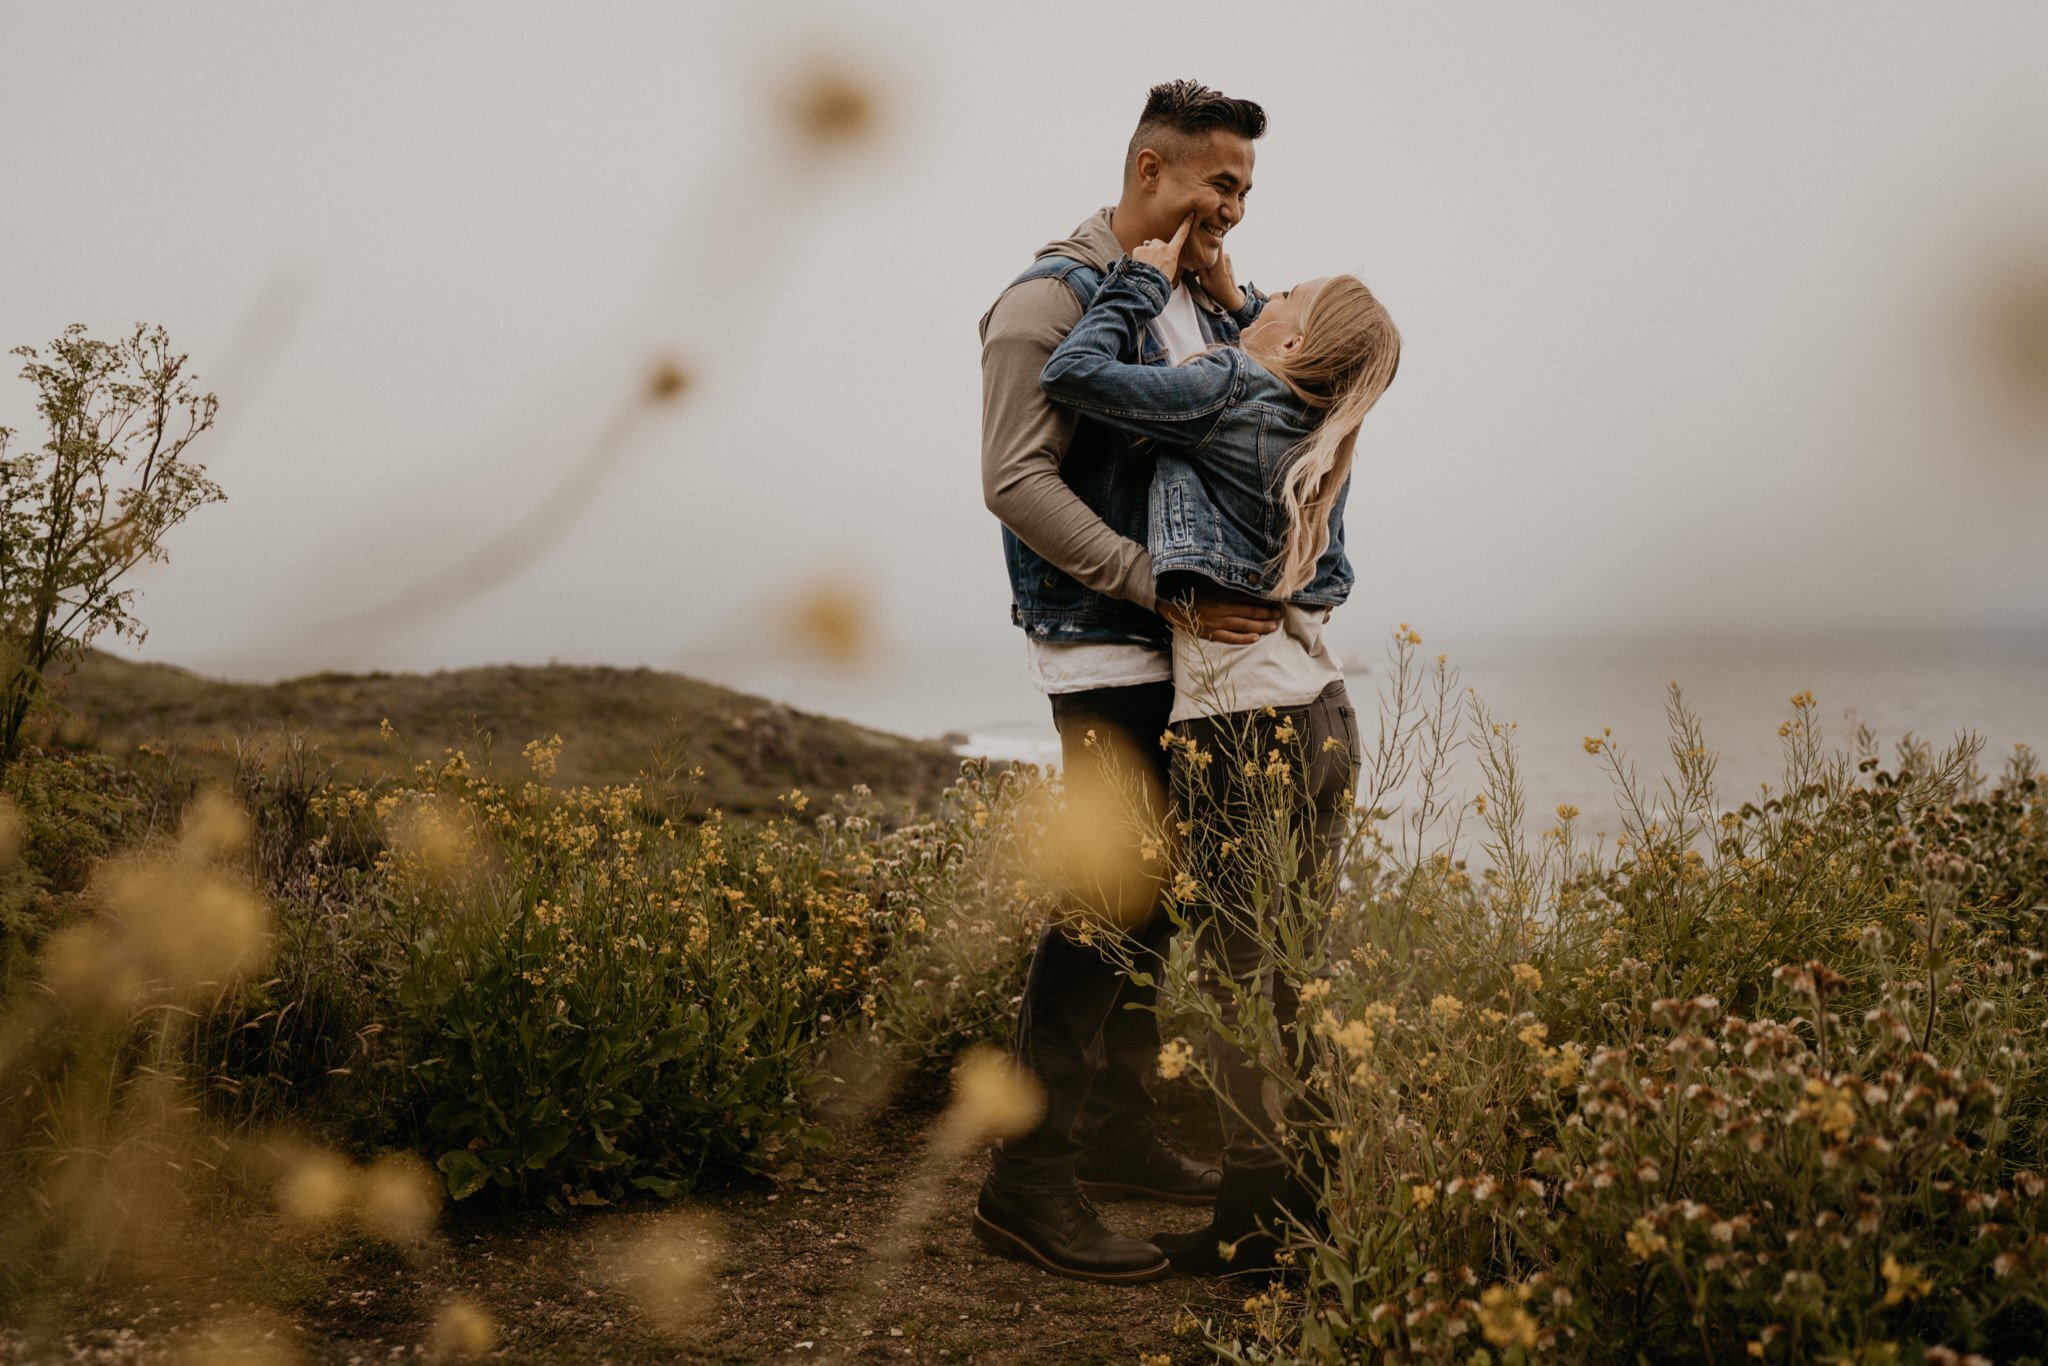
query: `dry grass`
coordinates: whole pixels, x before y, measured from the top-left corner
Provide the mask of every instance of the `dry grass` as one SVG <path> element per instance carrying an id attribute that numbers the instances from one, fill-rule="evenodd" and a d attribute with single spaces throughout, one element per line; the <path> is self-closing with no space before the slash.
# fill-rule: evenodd
<path id="1" fill-rule="evenodd" d="M 958 772 L 958 761 L 943 745 L 884 734 L 665 671 L 565 665 L 485 667 L 432 673 L 317 674 L 266 685 L 216 680 L 163 664 L 137 664 L 92 651 L 60 687 L 69 715 L 57 724 L 57 737 L 126 759 L 142 744 L 174 752 L 183 763 L 225 778 L 238 750 L 255 749 L 273 760 L 293 735 L 316 747 L 344 778 L 362 781 L 405 771 L 456 743 L 478 756 L 480 735 L 507 749 L 502 762 L 520 767 L 518 747 L 536 736 L 565 736 L 557 777 L 566 785 L 627 783 L 649 775 L 682 783 L 691 769 L 703 770 L 694 786 L 702 804 L 740 816 L 774 810 L 776 797 L 795 787 L 838 792 L 864 782 L 886 803 L 926 802 Z"/>

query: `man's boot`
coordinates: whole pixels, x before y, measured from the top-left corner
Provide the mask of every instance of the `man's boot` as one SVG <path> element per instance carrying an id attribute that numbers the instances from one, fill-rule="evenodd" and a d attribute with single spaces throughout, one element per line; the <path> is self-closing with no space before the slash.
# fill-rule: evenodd
<path id="1" fill-rule="evenodd" d="M 1036 1264 L 1053 1273 L 1078 1279 L 1114 1283 L 1136 1283 L 1154 1280 L 1170 1271 L 1172 1265 L 1154 1244 L 1119 1234 L 1105 1226 L 1087 1196 L 1079 1191 L 1022 1194 L 1006 1192 L 985 1181 L 972 1219 L 976 1236 L 994 1251 Z"/>
<path id="2" fill-rule="evenodd" d="M 1137 1143 L 1111 1152 L 1087 1151 L 1077 1160 L 1077 1175 L 1082 1189 L 1092 1197 L 1104 1199 L 1148 1199 L 1186 1205 L 1214 1204 L 1224 1177 L 1219 1166 L 1189 1158 L 1149 1126 Z"/>

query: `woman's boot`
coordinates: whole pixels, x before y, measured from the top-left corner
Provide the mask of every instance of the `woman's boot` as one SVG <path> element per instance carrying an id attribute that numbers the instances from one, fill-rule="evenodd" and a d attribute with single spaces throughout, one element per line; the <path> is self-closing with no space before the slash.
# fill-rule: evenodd
<path id="1" fill-rule="evenodd" d="M 1166 1254 L 1176 1270 L 1203 1276 L 1272 1269 L 1280 1244 L 1271 1229 L 1285 1229 L 1285 1212 L 1298 1212 L 1304 1200 L 1300 1184 L 1287 1167 L 1237 1169 L 1226 1167 L 1210 1225 L 1187 1233 L 1159 1233 L 1148 1240 Z M 1314 1208 L 1314 1195 L 1309 1194 L 1308 1206 Z"/>

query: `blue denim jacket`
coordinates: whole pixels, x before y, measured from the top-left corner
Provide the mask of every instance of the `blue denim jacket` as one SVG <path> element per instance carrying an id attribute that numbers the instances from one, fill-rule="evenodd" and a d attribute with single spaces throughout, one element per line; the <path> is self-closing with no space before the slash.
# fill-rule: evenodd
<path id="1" fill-rule="evenodd" d="M 1126 257 L 1112 266 L 1084 316 L 1055 350 L 1040 379 L 1047 396 L 1097 422 L 1149 440 L 1157 459 L 1148 499 L 1149 545 L 1162 594 L 1172 591 L 1174 576 L 1194 575 L 1259 596 L 1273 597 L 1286 528 L 1281 481 L 1295 449 L 1313 430 L 1317 414 L 1283 382 L 1235 346 L 1223 346 L 1177 367 L 1125 363 L 1146 323 L 1163 309 L 1168 294 L 1164 275 Z M 1287 600 L 1304 605 L 1334 606 L 1346 600 L 1354 580 L 1343 541 L 1343 514 L 1349 479 L 1333 504 L 1329 543 L 1309 584 Z"/>
<path id="2" fill-rule="evenodd" d="M 1043 558 L 1005 527 L 1002 534 L 1012 593 L 1012 619 L 1034 638 L 1052 642 L 1163 644 L 1169 633 L 1161 616 L 1137 604 L 1089 589 Z M 1062 476 L 1089 508 L 1120 534 L 1142 543 L 1147 540 L 1148 496 L 1154 474 L 1152 449 L 1109 423 L 1091 421 L 1085 414 L 1077 424 L 1060 468 Z M 1101 270 L 1066 255 L 1041 256 L 1011 284 L 1051 277 L 1063 282 L 1087 311 L 1103 281 Z M 1232 344 L 1263 306 L 1264 296 L 1247 287 L 1245 307 L 1234 316 L 1197 309 L 1205 335 L 1214 343 Z M 1135 356 L 1143 367 L 1170 368 L 1170 355 L 1139 325 L 1118 355 Z"/>

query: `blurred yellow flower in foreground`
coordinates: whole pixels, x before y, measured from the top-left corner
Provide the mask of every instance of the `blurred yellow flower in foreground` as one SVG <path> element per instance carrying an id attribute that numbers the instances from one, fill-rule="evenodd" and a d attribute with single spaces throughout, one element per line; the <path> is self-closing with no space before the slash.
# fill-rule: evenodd
<path id="1" fill-rule="evenodd" d="M 831 147 L 858 141 L 873 132 L 878 121 L 878 105 L 871 87 L 842 68 L 819 63 L 788 93 L 787 112 L 799 135 L 814 146 Z"/>
<path id="2" fill-rule="evenodd" d="M 271 1316 L 246 1311 L 196 1328 L 183 1336 L 168 1358 L 176 1366 L 294 1366 L 304 1360 L 292 1324 Z"/>
<path id="3" fill-rule="evenodd" d="M 784 621 L 787 636 L 794 648 L 840 666 L 851 666 L 865 659 L 876 636 L 867 596 L 839 584 L 818 583 L 800 595 L 786 611 Z"/>
<path id="4" fill-rule="evenodd" d="M 437 1316 L 428 1336 L 426 1347 L 428 1358 L 435 1361 L 448 1361 L 480 1356 L 491 1352 L 498 1343 L 498 1327 L 489 1315 L 471 1301 L 458 1298 L 445 1305 Z"/>
<path id="5" fill-rule="evenodd" d="M 306 1149 L 289 1155 L 274 1192 L 279 1211 L 293 1223 L 318 1227 L 349 1215 L 366 1234 L 400 1246 L 421 1243 L 433 1232 L 443 1198 L 443 1184 L 422 1159 L 409 1151 L 383 1155 L 364 1168 L 357 1168 L 345 1158 L 328 1150 Z"/>
<path id="6" fill-rule="evenodd" d="M 184 857 L 203 862 L 230 856 L 245 850 L 253 829 L 248 813 L 231 798 L 220 792 L 210 790 L 200 794 L 186 814 L 180 833 L 179 851 Z"/>
<path id="7" fill-rule="evenodd" d="M 1104 738 L 1097 746 L 1100 759 L 1070 771 L 1059 800 L 1046 811 L 1043 823 L 1025 851 L 1037 884 L 1054 893 L 1084 921 L 1084 928 L 1130 928 L 1152 914 L 1163 892 L 1185 901 L 1199 891 L 1193 879 L 1182 872 L 1168 881 L 1166 853 L 1172 846 L 1146 808 L 1163 804 L 1156 794 L 1133 789 L 1150 778 L 1133 753 L 1112 738 Z"/>
<path id="8" fill-rule="evenodd" d="M 649 373 L 645 393 L 649 403 L 664 403 L 676 400 L 686 393 L 692 382 L 691 374 L 674 360 L 663 358 Z"/>
<path id="9" fill-rule="evenodd" d="M 267 958 L 270 906 L 243 885 L 207 870 L 156 859 L 138 858 L 117 863 L 103 873 L 99 886 L 106 908 L 123 932 L 111 946 L 113 954 L 124 955 L 145 974 L 184 995 L 203 993 L 258 969 Z"/>
<path id="10" fill-rule="evenodd" d="M 1044 1112 L 1045 1099 L 1039 1083 L 1002 1052 L 986 1045 L 968 1049 L 954 1070 L 954 1098 L 946 1114 L 943 1127 L 956 1140 L 971 1144 L 1020 1135 L 1036 1124 Z"/>
<path id="11" fill-rule="evenodd" d="M 611 1279 L 622 1287 L 656 1329 L 671 1334 L 685 1329 L 706 1306 L 710 1278 L 723 1249 L 714 1227 L 701 1217 L 687 1212 L 666 1215 L 618 1248 L 611 1258 Z"/>
<path id="12" fill-rule="evenodd" d="M 470 869 L 481 846 L 472 816 L 463 805 L 428 795 L 395 805 L 385 816 L 389 838 L 397 851 L 421 864 L 430 874 L 448 876 Z"/>
<path id="13" fill-rule="evenodd" d="M 396 1244 L 416 1243 L 426 1238 L 437 1220 L 444 1187 L 422 1159 L 408 1151 L 379 1156 L 362 1174 L 358 1217 L 365 1231 Z"/>
<path id="14" fill-rule="evenodd" d="M 340 1216 L 352 1205 L 355 1196 L 356 1174 L 350 1163 L 336 1153 L 315 1150 L 301 1155 L 293 1161 L 278 1185 L 276 1195 L 279 1210 L 288 1219 L 301 1224 L 317 1225 L 329 1222 Z"/>

